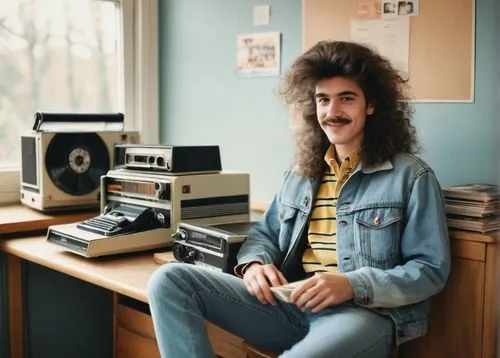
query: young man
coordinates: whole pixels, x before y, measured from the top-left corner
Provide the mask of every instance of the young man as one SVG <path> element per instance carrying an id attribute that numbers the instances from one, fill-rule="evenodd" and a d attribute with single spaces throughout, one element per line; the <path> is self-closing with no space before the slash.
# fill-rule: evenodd
<path id="1" fill-rule="evenodd" d="M 424 162 L 413 155 L 417 144 L 414 128 L 410 123 L 411 113 L 403 91 L 404 81 L 383 57 L 363 46 L 345 42 L 320 42 L 298 58 L 284 78 L 283 97 L 300 115 L 301 123 L 296 133 L 297 147 L 294 167 L 285 175 L 283 186 L 258 224 L 253 228 L 238 255 L 237 277 L 186 264 L 169 264 L 158 269 L 149 283 L 149 302 L 162 357 L 215 357 L 204 325 L 205 319 L 264 349 L 281 352 L 280 357 L 389 357 L 395 345 L 425 334 L 430 296 L 442 290 L 450 270 L 449 246 L 442 192 L 433 172 Z M 287 302 L 275 299 L 271 289 L 294 281 L 294 288 Z"/>

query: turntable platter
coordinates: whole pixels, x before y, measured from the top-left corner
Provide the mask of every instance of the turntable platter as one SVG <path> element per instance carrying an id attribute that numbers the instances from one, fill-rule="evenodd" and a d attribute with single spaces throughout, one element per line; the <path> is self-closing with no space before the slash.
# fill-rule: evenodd
<path id="1" fill-rule="evenodd" d="M 61 190 L 70 195 L 85 195 L 97 189 L 100 183 L 100 177 L 108 172 L 110 160 L 108 151 L 105 142 L 95 133 L 57 133 L 48 145 L 45 157 L 45 162 L 48 175 L 54 184 Z"/>

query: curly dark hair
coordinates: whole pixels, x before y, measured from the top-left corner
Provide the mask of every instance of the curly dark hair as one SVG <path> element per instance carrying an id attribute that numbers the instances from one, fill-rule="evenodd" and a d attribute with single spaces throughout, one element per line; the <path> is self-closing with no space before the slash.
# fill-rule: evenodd
<path id="1" fill-rule="evenodd" d="M 418 152 L 418 143 L 415 129 L 411 122 L 412 113 L 406 93 L 406 82 L 392 66 L 388 60 L 369 48 L 356 43 L 335 41 L 321 41 L 297 58 L 283 79 L 280 89 L 280 95 L 296 114 L 300 122 L 295 132 L 296 149 L 294 163 L 299 165 L 300 174 L 312 178 L 321 178 L 328 167 L 323 158 L 330 142 L 318 123 L 316 112 L 315 87 L 319 80 L 340 76 L 354 80 L 363 91 L 366 102 L 374 106 L 374 113 L 368 116 L 364 128 L 364 137 L 361 146 L 363 163 L 367 165 L 379 164 L 390 159 L 399 152 L 414 153 Z"/>

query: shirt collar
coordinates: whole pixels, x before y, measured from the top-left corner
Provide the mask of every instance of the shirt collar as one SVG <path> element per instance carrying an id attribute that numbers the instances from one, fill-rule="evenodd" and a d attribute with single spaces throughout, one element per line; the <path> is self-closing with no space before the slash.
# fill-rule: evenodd
<path id="1" fill-rule="evenodd" d="M 361 159 L 362 154 L 360 146 L 356 150 L 349 154 L 350 162 L 356 166 L 361 162 L 361 167 L 360 169 L 363 173 L 368 174 L 380 171 L 393 169 L 393 165 L 391 161 L 387 160 L 379 164 L 373 165 L 368 165 L 363 163 Z M 334 145 L 330 145 L 324 157 L 324 159 L 328 165 L 337 175 L 340 170 L 339 165 L 336 160 L 336 153 Z"/>
<path id="2" fill-rule="evenodd" d="M 354 150 L 347 156 L 344 159 L 340 165 L 339 164 L 336 159 L 336 152 L 335 147 L 332 143 L 325 154 L 324 159 L 333 172 L 337 175 L 340 171 L 341 166 L 345 167 L 349 166 L 351 170 L 354 170 L 358 165 L 360 161 L 361 157 L 361 147 L 358 147 Z"/>

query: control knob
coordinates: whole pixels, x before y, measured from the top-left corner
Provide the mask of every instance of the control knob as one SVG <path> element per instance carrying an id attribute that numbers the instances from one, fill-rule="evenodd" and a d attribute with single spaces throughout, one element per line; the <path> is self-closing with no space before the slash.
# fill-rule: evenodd
<path id="1" fill-rule="evenodd" d="M 196 250 L 194 248 L 188 247 L 183 244 L 175 241 L 172 249 L 174 257 L 177 261 L 189 263 L 194 263 L 195 259 L 196 261 L 197 254 Z"/>

